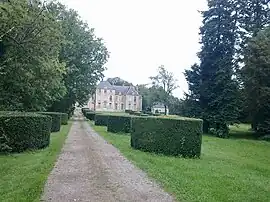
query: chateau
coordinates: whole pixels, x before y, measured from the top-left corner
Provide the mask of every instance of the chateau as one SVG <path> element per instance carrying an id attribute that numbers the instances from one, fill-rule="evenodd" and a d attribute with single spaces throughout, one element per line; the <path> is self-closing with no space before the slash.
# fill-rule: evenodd
<path id="1" fill-rule="evenodd" d="M 141 111 L 142 109 L 142 98 L 139 94 L 137 90 L 134 86 L 118 86 L 112 85 L 107 81 L 102 81 L 97 86 L 95 94 L 90 99 L 88 103 L 88 107 L 92 110 L 97 111 L 108 111 L 121 112 L 126 110 Z"/>

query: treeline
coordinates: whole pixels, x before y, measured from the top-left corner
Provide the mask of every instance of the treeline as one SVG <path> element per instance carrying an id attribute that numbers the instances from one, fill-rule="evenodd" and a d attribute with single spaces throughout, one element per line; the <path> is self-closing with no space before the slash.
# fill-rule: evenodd
<path id="1" fill-rule="evenodd" d="M 228 137 L 228 125 L 241 121 L 252 123 L 253 128 L 259 135 L 269 134 L 270 130 L 270 42 L 270 0 L 208 0 L 208 10 L 203 12 L 203 24 L 200 29 L 202 47 L 198 55 L 201 63 L 195 64 L 189 69 L 184 72 L 189 85 L 189 90 L 184 101 L 185 111 L 186 115 L 200 117 L 204 120 L 204 131 L 208 132 L 209 128 L 213 128 L 214 133 L 220 137 Z"/>
<path id="2" fill-rule="evenodd" d="M 103 77 L 102 73 L 105 69 L 104 65 L 109 57 L 108 52 L 102 40 L 96 37 L 93 29 L 90 29 L 87 24 L 83 22 L 77 12 L 67 8 L 62 4 L 55 2 L 46 2 L 39 0 L 2 0 L 0 3 L 0 104 L 0 110 L 37 111 L 43 111 L 47 110 L 52 111 L 69 112 L 76 102 L 84 103 L 94 91 L 97 82 Z"/>

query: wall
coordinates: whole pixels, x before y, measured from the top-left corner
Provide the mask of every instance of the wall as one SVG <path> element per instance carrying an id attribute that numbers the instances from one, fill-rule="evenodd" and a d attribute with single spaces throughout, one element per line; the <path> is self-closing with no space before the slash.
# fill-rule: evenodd
<path id="1" fill-rule="evenodd" d="M 88 107 L 92 110 L 101 111 L 118 111 L 120 112 L 125 110 L 126 109 L 130 109 L 136 111 L 141 111 L 142 109 L 142 100 L 141 96 L 136 96 L 136 100 L 134 100 L 134 96 L 132 95 L 117 95 L 115 94 L 115 90 L 106 90 L 106 92 L 105 93 L 105 89 L 97 89 L 95 95 L 93 95 L 92 99 L 91 97 L 88 103 Z M 110 95 L 112 99 L 110 100 Z"/>

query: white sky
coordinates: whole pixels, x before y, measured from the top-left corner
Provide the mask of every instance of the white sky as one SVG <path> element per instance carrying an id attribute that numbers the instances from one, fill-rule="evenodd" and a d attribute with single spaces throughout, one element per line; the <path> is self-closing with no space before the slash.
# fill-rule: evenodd
<path id="1" fill-rule="evenodd" d="M 95 32 L 97 36 L 103 38 L 110 53 L 110 57 L 106 65 L 107 69 L 105 73 L 105 77 L 119 77 L 135 84 L 145 84 L 150 82 L 148 77 L 156 75 L 158 66 L 162 64 L 170 71 L 174 73 L 175 77 L 178 81 L 179 89 L 175 90 L 174 95 L 180 97 L 183 95 L 183 91 L 187 91 L 187 84 L 183 75 L 184 70 L 188 68 L 198 60 L 196 54 L 199 50 L 199 29 L 202 19 L 198 11 L 206 8 L 206 0 L 60 0 L 70 8 L 77 10 L 83 20 L 87 22 L 91 28 L 95 28 Z"/>

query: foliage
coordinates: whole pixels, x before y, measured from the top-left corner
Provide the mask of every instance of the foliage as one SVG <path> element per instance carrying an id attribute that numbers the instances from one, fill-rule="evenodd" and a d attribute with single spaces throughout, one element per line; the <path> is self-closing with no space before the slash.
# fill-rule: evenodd
<path id="1" fill-rule="evenodd" d="M 269 83 L 270 71 L 270 26 L 268 28 L 258 33 L 257 36 L 251 39 L 246 49 L 245 56 L 245 65 L 242 69 L 242 72 L 245 89 L 245 92 L 247 96 L 247 101 L 249 112 L 253 118 L 251 121 L 257 125 L 254 128 L 258 133 L 263 134 L 269 134 L 270 130 L 270 81 Z"/>
<path id="2" fill-rule="evenodd" d="M 89 111 L 91 112 L 86 112 L 85 115 L 86 118 L 90 120 L 95 120 L 95 116 L 96 114 L 97 113 L 93 112 Z"/>
<path id="3" fill-rule="evenodd" d="M 50 116 L 52 118 L 51 131 L 52 132 L 56 132 L 60 131 L 61 125 L 61 121 L 62 113 L 54 112 L 38 112 L 43 115 Z"/>
<path id="4" fill-rule="evenodd" d="M 35 149 L 39 149 L 47 147 L 49 144 L 51 128 L 52 121 L 50 117 L 40 115 L 33 113 L 9 112 L 2 112 L 0 115 L 0 152 L 21 152 L 26 150 Z"/>
<path id="5" fill-rule="evenodd" d="M 47 5 L 39 0 L 32 1 L 22 0 L 13 0 L 9 1 L 0 1 L 0 44 L 1 48 L 0 67 L 0 76 L 1 74 L 0 86 L 1 90 L 0 95 L 0 109 L 9 110 L 29 110 L 34 111 L 39 110 L 43 110 L 55 101 L 60 99 L 65 94 L 66 90 L 62 80 L 65 73 L 65 65 L 58 58 L 61 46 L 64 41 L 60 23 L 55 20 L 55 15 L 47 10 Z"/>
<path id="6" fill-rule="evenodd" d="M 172 94 L 172 91 L 176 89 L 178 87 L 176 84 L 177 80 L 174 77 L 172 72 L 167 71 L 163 65 L 161 65 L 158 69 L 158 75 L 149 78 L 152 80 L 153 84 L 156 88 L 159 88 L 159 86 L 162 90 L 161 97 L 158 101 L 163 102 L 165 109 L 165 115 L 167 115 L 167 106 L 169 102 L 169 98 Z"/>
<path id="7" fill-rule="evenodd" d="M 67 113 L 60 113 L 61 115 L 61 125 L 67 125 L 68 124 L 68 120 L 69 118 Z"/>
<path id="8" fill-rule="evenodd" d="M 132 118 L 131 141 L 131 146 L 136 149 L 140 149 L 144 151 L 160 153 L 167 155 L 180 155 L 186 157 L 199 157 L 201 153 L 202 124 L 202 120 L 196 119 L 179 119 L 159 118 L 155 118 L 136 117 Z"/>
<path id="9" fill-rule="evenodd" d="M 65 42 L 62 46 L 59 59 L 66 64 L 67 72 L 64 76 L 64 82 L 67 89 L 67 93 L 63 99 L 54 103 L 50 110 L 65 112 L 77 102 L 81 105 L 83 105 L 95 91 L 96 84 L 103 76 L 103 72 L 105 69 L 104 65 L 107 61 L 108 57 L 108 52 L 104 44 L 102 39 L 96 37 L 94 33 L 94 29 L 90 29 L 87 24 L 82 21 L 77 13 L 73 10 L 69 10 L 60 4 L 52 4 L 50 8 L 51 12 L 57 13 L 58 18 L 57 19 L 61 25 L 63 30 L 63 34 L 65 37 Z"/>
<path id="10" fill-rule="evenodd" d="M 124 116 L 110 115 L 112 116 L 108 116 L 108 121 L 107 128 L 108 132 L 119 133 L 119 132 L 128 133 L 130 132 L 131 124 L 131 116 Z"/>
<path id="11" fill-rule="evenodd" d="M 204 119 L 205 131 L 206 133 L 210 126 L 214 128 L 220 134 L 224 137 L 228 137 L 228 125 L 237 121 L 239 110 L 239 93 L 237 81 L 233 78 L 235 66 L 234 60 L 235 51 L 234 47 L 237 41 L 236 24 L 236 13 L 234 9 L 234 5 L 232 1 L 228 0 L 223 1 L 219 0 L 215 1 L 208 1 L 209 10 L 202 12 L 203 16 L 203 25 L 200 29 L 202 38 L 201 40 L 202 46 L 199 56 L 201 62 L 200 65 L 195 64 L 191 68 L 191 70 L 186 70 L 185 73 L 189 86 L 190 91 L 187 97 L 191 104 L 199 104 L 199 108 L 198 110 L 200 117 Z"/>
<path id="12" fill-rule="evenodd" d="M 120 150 L 123 155 L 131 161 L 139 168 L 144 170 L 148 176 L 154 179 L 164 187 L 164 189 L 173 195 L 177 201 L 198 201 L 202 202 L 219 201 L 247 201 L 247 199 L 251 201 L 268 201 L 269 197 L 269 189 L 270 161 L 269 157 L 270 149 L 270 143 L 262 141 L 237 139 L 221 139 L 205 135 L 202 138 L 202 156 L 200 160 L 194 159 L 187 159 L 161 155 L 156 155 L 152 153 L 143 152 L 139 150 L 135 150 L 130 147 L 130 136 L 111 133 L 107 132 L 106 127 L 93 126 L 95 131 L 103 137 L 108 142 Z M 229 134 L 233 137 L 235 136 L 240 137 L 245 132 L 249 133 L 249 126 L 239 134 Z"/>
<path id="13" fill-rule="evenodd" d="M 101 114 L 96 114 L 95 117 L 95 125 L 100 126 L 107 126 L 108 124 L 108 116 L 109 116 L 111 115 Z"/>
<path id="14" fill-rule="evenodd" d="M 0 201 L 3 202 L 36 202 L 40 201 L 41 194 L 43 194 L 45 184 L 47 180 L 48 176 L 52 170 L 58 157 L 67 135 L 71 126 L 71 122 L 69 124 L 62 127 L 60 132 L 53 134 L 50 139 L 50 144 L 47 148 L 33 152 L 26 152 L 17 154 L 7 155 L 0 155 Z"/>
<path id="15" fill-rule="evenodd" d="M 122 86 L 133 86 L 133 84 L 118 77 L 113 77 L 115 78 L 108 78 L 107 80 L 111 85 Z"/>

